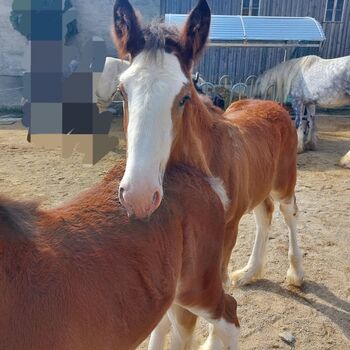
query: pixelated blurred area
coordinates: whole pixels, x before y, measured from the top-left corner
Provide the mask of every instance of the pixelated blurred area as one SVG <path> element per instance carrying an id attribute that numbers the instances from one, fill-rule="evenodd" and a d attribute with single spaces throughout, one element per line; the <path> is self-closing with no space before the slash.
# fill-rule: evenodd
<path id="1" fill-rule="evenodd" d="M 115 148 L 118 142 L 115 138 L 108 136 L 112 119 L 112 113 L 106 109 L 100 114 L 95 95 L 96 85 L 103 71 L 106 58 L 106 46 L 104 40 L 98 37 L 94 36 L 85 44 L 80 53 L 76 47 L 67 45 L 69 41 L 78 33 L 76 15 L 76 11 L 70 0 L 34 0 L 30 1 L 16 0 L 13 4 L 11 19 L 14 28 L 27 38 L 30 44 L 30 70 L 24 73 L 23 80 L 24 115 L 23 123 L 28 129 L 28 139 L 33 145 L 48 148 L 61 148 L 63 157 L 68 157 L 76 150 L 84 154 L 83 162 L 94 164 L 107 153 Z"/>

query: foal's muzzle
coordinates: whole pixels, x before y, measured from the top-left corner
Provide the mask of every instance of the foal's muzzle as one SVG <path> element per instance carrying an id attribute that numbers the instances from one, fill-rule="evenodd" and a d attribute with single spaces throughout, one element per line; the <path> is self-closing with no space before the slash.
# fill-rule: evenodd
<path id="1" fill-rule="evenodd" d="M 141 191 L 138 191 L 129 187 L 120 185 L 119 190 L 119 197 L 120 203 L 124 206 L 127 211 L 129 217 L 134 217 L 138 219 L 145 219 L 151 216 L 159 206 L 162 200 L 163 195 L 161 188 L 156 188 L 149 191 L 145 190 Z"/>

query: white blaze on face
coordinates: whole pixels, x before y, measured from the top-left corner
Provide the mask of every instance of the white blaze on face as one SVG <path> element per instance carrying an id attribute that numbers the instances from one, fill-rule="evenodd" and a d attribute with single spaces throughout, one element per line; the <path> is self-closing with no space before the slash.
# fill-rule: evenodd
<path id="1" fill-rule="evenodd" d="M 175 55 L 159 51 L 155 53 L 142 52 L 135 58 L 130 67 L 120 77 L 120 81 L 127 95 L 128 105 L 127 156 L 127 163 L 125 173 L 120 184 L 122 202 L 129 212 L 140 218 L 148 217 L 158 206 L 162 197 L 162 183 L 163 175 L 168 160 L 173 139 L 172 128 L 172 117 L 171 112 L 175 98 L 188 81 L 181 68 L 179 61 Z"/>

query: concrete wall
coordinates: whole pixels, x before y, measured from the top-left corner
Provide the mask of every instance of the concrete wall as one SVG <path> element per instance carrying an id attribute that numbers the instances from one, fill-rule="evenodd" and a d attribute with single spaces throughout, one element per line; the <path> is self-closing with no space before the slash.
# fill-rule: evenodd
<path id="1" fill-rule="evenodd" d="M 28 42 L 25 37 L 18 32 L 14 30 L 10 22 L 9 18 L 12 4 L 13 0 L 1 0 L 0 3 L 0 69 L 0 75 L 21 75 L 23 71 L 24 60 L 23 57 L 25 51 L 28 46 Z M 1 83 L 1 76 L 0 78 L 0 85 Z"/>
<path id="2" fill-rule="evenodd" d="M 77 8 L 77 18 L 79 34 L 77 35 L 72 44 L 81 49 L 86 42 L 95 35 L 102 37 L 106 42 L 108 55 L 116 55 L 116 51 L 110 38 L 109 29 L 112 23 L 114 0 L 72 0 L 72 4 Z M 24 69 L 24 54 L 28 49 L 29 44 L 25 37 L 13 29 L 9 19 L 13 0 L 0 0 L 0 80 L 2 75 L 10 75 L 14 76 L 21 75 Z M 134 7 L 139 10 L 144 20 L 147 21 L 152 18 L 160 15 L 160 0 L 130 0 Z"/>
<path id="3" fill-rule="evenodd" d="M 75 41 L 80 49 L 86 41 L 94 35 L 100 36 L 106 41 L 107 47 L 107 54 L 110 56 L 116 56 L 116 51 L 110 38 L 109 29 L 113 22 L 113 10 L 114 0 L 103 0 L 105 1 L 97 0 L 73 0 L 72 3 L 77 8 L 78 14 L 78 19 L 77 17 L 79 33 Z M 160 0 L 130 0 L 135 9 L 139 10 L 144 21 L 148 21 L 151 19 L 160 15 Z"/>

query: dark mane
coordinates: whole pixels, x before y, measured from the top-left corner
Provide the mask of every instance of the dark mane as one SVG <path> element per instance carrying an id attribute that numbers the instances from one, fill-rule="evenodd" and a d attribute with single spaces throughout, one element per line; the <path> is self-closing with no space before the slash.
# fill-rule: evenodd
<path id="1" fill-rule="evenodd" d="M 192 51 L 189 55 L 188 48 L 184 47 L 184 42 L 183 35 L 180 31 L 179 27 L 175 25 L 164 23 L 162 19 L 155 19 L 149 24 L 144 26 L 142 30 L 145 42 L 143 48 L 144 51 L 149 52 L 153 54 L 164 51 L 167 53 L 172 53 L 176 55 L 180 61 L 181 66 L 182 65 L 184 73 L 192 66 L 187 65 L 188 62 L 192 62 L 192 57 L 191 59 Z M 193 60 L 198 62 L 202 52 L 204 52 L 205 44 L 202 51 L 197 53 L 197 57 Z"/>
<path id="2" fill-rule="evenodd" d="M 218 115 L 217 114 L 221 116 L 225 111 L 215 105 L 210 97 L 206 95 L 200 94 L 198 94 L 198 95 L 200 99 L 204 104 L 207 108 L 210 113 L 214 115 Z"/>
<path id="3" fill-rule="evenodd" d="M 180 42 L 180 32 L 176 26 L 166 24 L 160 19 L 156 19 L 149 24 L 144 27 L 142 31 L 145 39 L 145 43 L 144 50 L 151 52 L 155 52 L 159 50 L 163 50 L 170 53 L 175 50 L 180 51 L 182 49 L 178 43 Z"/>

